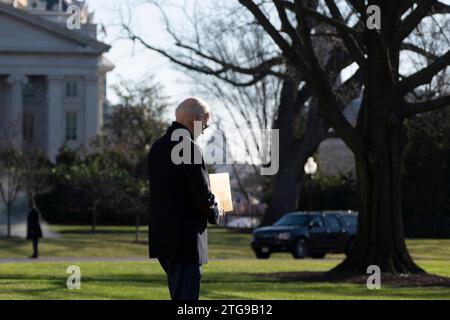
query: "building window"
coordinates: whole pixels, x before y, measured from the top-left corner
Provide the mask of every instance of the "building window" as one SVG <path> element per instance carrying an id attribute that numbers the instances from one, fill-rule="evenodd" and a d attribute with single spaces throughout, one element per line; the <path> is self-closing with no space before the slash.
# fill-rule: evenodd
<path id="1" fill-rule="evenodd" d="M 68 141 L 76 141 L 77 139 L 77 113 L 75 112 L 69 112 L 67 113 L 66 114 L 66 133 L 65 133 L 67 142 Z"/>
<path id="2" fill-rule="evenodd" d="M 32 84 L 29 81 L 23 88 L 23 97 L 28 98 L 34 98 L 34 94 L 35 92 Z"/>
<path id="3" fill-rule="evenodd" d="M 69 98 L 74 98 L 78 97 L 78 82 L 75 80 L 67 80 L 66 83 L 66 97 Z"/>
<path id="4" fill-rule="evenodd" d="M 26 142 L 32 142 L 34 138 L 34 115 L 30 113 L 24 113 L 23 118 L 23 127 L 22 125 L 23 131 L 23 140 Z"/>

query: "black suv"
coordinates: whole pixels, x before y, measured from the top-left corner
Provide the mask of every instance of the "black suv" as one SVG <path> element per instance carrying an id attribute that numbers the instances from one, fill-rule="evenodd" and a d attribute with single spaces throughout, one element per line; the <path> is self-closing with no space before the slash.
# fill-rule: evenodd
<path id="1" fill-rule="evenodd" d="M 353 240 L 356 233 L 357 219 L 357 213 L 352 211 L 324 211 L 322 212 L 297 212 L 286 214 L 272 226 L 258 228 L 253 231 L 253 238 L 251 244 L 257 258 L 264 259 L 269 258 L 272 252 L 291 252 L 294 257 L 298 259 L 310 256 L 313 258 L 323 258 L 326 253 L 344 253 L 348 254 L 353 245 Z"/>

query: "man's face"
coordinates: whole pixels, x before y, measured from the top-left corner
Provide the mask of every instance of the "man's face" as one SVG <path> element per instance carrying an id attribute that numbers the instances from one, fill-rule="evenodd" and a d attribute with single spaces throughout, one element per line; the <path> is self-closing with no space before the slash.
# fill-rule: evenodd
<path id="1" fill-rule="evenodd" d="M 209 127 L 209 117 L 204 117 L 204 119 L 202 121 L 202 134 L 203 134 L 205 130 Z"/>
<path id="2" fill-rule="evenodd" d="M 209 126 L 209 116 L 199 116 L 194 119 L 194 131 L 193 129 L 194 134 L 194 138 L 195 140 L 202 134 L 204 134 L 204 132 Z"/>

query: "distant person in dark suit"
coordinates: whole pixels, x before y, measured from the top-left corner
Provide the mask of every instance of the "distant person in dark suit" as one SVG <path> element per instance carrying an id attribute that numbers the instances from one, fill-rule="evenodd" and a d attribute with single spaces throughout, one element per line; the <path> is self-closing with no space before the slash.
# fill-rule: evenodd
<path id="1" fill-rule="evenodd" d="M 40 215 L 36 207 L 33 199 L 31 198 L 29 201 L 29 206 L 30 210 L 27 219 L 27 239 L 32 240 L 33 254 L 29 257 L 34 259 L 38 258 L 39 254 L 38 249 L 38 245 L 39 239 L 43 237 L 43 236 L 40 224 Z"/>
<path id="2" fill-rule="evenodd" d="M 199 300 L 199 295 L 201 275 L 201 265 L 207 264 L 207 223 L 218 224 L 224 213 L 218 204 L 210 189 L 208 172 L 200 148 L 195 142 L 196 138 L 208 127 L 208 123 L 211 117 L 207 104 L 198 98 L 188 98 L 180 104 L 176 110 L 176 119 L 167 130 L 165 134 L 153 144 L 148 157 L 148 164 L 150 191 L 149 248 L 149 258 L 157 258 L 167 275 L 170 294 L 173 300 Z M 180 152 L 180 145 L 188 146 Z M 184 160 L 180 163 L 178 156 L 182 156 Z"/>

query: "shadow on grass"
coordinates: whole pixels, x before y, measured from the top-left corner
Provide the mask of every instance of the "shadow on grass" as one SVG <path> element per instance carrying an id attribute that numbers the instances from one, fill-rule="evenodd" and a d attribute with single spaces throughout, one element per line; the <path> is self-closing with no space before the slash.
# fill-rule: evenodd
<path id="1" fill-rule="evenodd" d="M 165 276 L 153 275 L 137 276 L 133 274 L 131 275 L 110 276 L 106 277 L 88 276 L 83 276 L 81 280 L 88 282 L 101 282 L 120 283 L 124 282 L 131 283 L 136 283 L 140 284 L 145 283 L 155 283 L 166 284 L 167 282 Z M 1 284 L 11 283 L 15 281 L 46 281 L 50 283 L 62 283 L 65 285 L 68 277 L 55 276 L 41 275 L 34 275 L 32 276 L 28 275 L 6 274 L 0 275 L 0 280 Z"/>
<path id="2" fill-rule="evenodd" d="M 302 272 L 281 272 L 267 273 L 247 274 L 250 276 L 257 277 L 260 279 L 269 279 L 276 282 L 301 282 L 324 283 L 336 283 L 359 284 L 366 284 L 368 275 L 364 275 L 354 276 L 334 274 L 326 272 L 315 272 L 306 271 Z M 382 274 L 381 279 L 382 283 L 392 287 L 437 287 L 450 288 L 450 278 L 436 275 L 428 274 L 397 275 L 391 274 Z"/>
<path id="3" fill-rule="evenodd" d="M 21 246 L 25 243 L 31 242 L 26 239 L 17 237 L 8 238 L 4 237 L 2 238 L 0 238 L 1 243 L 5 243 L 1 245 L 3 246 L 14 247 Z"/>
<path id="4" fill-rule="evenodd" d="M 444 285 L 429 284 L 429 289 L 421 284 L 419 289 L 410 284 L 406 287 L 396 290 L 389 286 L 384 286 L 382 291 L 367 290 L 365 283 L 366 279 L 341 279 L 331 278 L 324 272 L 285 272 L 283 273 L 241 273 L 234 275 L 227 273 L 206 274 L 202 281 L 201 297 L 204 299 L 325 299 L 394 298 L 445 299 L 447 290 L 442 291 L 442 287 L 449 288 L 449 282 Z M 82 276 L 83 285 L 88 285 L 88 289 L 76 294 L 72 292 L 66 292 L 66 277 L 41 274 L 42 275 L 21 275 L 9 273 L 0 275 L 0 285 L 7 286 L 7 293 L 20 295 L 25 294 L 45 298 L 45 291 L 54 291 L 52 296 L 46 298 L 53 298 L 57 291 L 60 298 L 70 298 L 81 294 L 84 299 L 125 299 L 168 298 L 166 277 L 162 274 L 134 274 L 130 273 L 117 275 L 100 275 Z M 388 282 L 382 279 L 383 285 Z"/>
<path id="5" fill-rule="evenodd" d="M 96 236 L 94 235 L 109 234 L 116 234 L 133 235 L 135 234 L 135 230 L 124 230 L 123 228 L 111 229 L 113 228 L 103 229 L 99 229 L 94 232 L 93 233 L 90 229 L 84 228 L 76 228 L 72 229 L 58 230 L 58 233 L 63 234 L 76 234 L 91 235 Z M 148 232 L 141 231 L 141 236 L 144 232 L 145 234 Z"/>
<path id="6" fill-rule="evenodd" d="M 366 284 L 367 279 L 366 275 L 355 276 L 337 275 L 324 272 L 319 272 L 306 271 L 302 272 L 285 272 L 263 273 L 240 273 L 238 278 L 234 275 L 217 273 L 213 275 L 204 275 L 201 283 L 208 284 L 220 283 L 227 284 L 233 283 L 237 284 L 256 283 L 260 284 L 269 283 L 309 283 L 350 284 Z M 450 278 L 434 275 L 427 274 L 423 275 L 404 275 L 382 274 L 381 279 L 382 283 L 391 287 L 437 287 L 450 288 Z M 84 276 L 83 281 L 104 282 L 155 283 L 153 282 L 166 283 L 166 277 L 162 274 L 148 275 L 122 274 L 117 276 L 112 275 L 104 276 Z M 31 281 L 66 281 L 66 277 L 46 275 L 29 275 L 7 274 L 0 274 L 0 282 L 4 284 L 9 281 L 20 281 L 24 280 Z"/>

